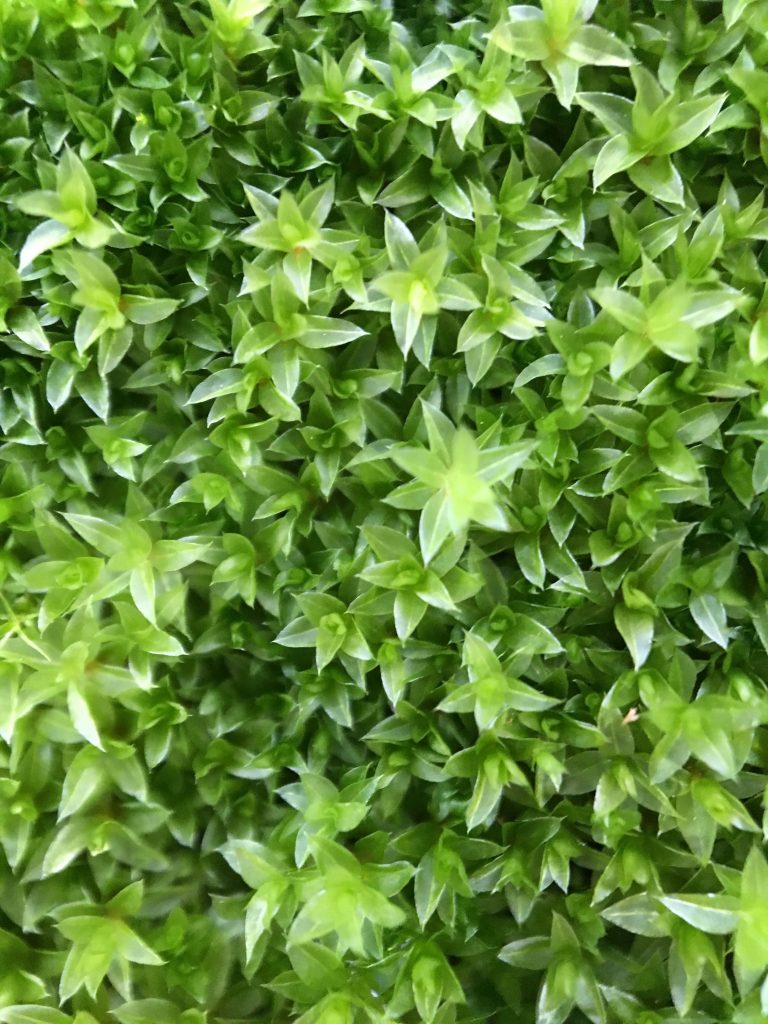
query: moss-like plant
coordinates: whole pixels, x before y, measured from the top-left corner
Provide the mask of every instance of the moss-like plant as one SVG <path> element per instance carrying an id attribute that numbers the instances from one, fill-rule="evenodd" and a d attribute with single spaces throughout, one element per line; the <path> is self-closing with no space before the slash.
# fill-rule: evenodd
<path id="1" fill-rule="evenodd" d="M 1 0 L 0 33 L 0 1019 L 5 1024 L 622 1024 L 757 1024 L 768 1019 L 768 867 L 762 850 L 768 761 L 768 303 L 764 187 L 768 181 L 768 4 L 762 0 L 541 0 L 540 6 L 464 0 Z"/>

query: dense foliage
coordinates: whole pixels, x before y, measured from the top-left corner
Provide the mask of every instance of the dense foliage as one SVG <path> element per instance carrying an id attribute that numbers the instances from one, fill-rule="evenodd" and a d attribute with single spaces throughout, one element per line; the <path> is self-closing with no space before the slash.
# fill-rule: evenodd
<path id="1" fill-rule="evenodd" d="M 0 579 L 0 1021 L 12 1024 L 219 1024 L 374 1024 L 756 1022 L 768 1020 L 768 864 L 762 851 L 768 760 L 768 292 L 767 288 L 768 0 L 541 0 L 541 8 L 474 0 L 5 0 L 0 5 Z"/>

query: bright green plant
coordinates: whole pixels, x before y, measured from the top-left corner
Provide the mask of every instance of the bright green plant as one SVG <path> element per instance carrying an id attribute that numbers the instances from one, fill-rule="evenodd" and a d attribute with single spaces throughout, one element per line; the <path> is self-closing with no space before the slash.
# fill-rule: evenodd
<path id="1" fill-rule="evenodd" d="M 3 0 L 0 16 L 0 1015 L 3 1024 L 477 1024 L 661 1024 L 757 1024 L 768 1019 L 768 330 L 767 264 L 768 4 L 765 0 L 417 0 Z"/>

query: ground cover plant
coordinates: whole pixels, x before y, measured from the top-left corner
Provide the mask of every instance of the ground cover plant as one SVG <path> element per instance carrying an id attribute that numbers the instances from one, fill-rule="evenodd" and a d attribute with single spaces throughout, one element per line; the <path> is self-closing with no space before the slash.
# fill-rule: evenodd
<path id="1" fill-rule="evenodd" d="M 758 0 L 541 0 L 540 6 L 460 0 L 2 0 L 0 19 L 0 1018 L 4 1024 L 470 1024 L 756 1023 L 768 1019 L 768 866 L 764 850 L 768 772 L 768 293 L 767 289 L 768 1 Z"/>

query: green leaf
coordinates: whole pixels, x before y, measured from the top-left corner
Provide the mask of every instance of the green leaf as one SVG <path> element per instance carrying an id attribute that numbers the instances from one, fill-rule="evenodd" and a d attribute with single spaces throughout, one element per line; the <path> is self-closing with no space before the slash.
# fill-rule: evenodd
<path id="1" fill-rule="evenodd" d="M 69 1024 L 70 1018 L 60 1010 L 50 1007 L 21 1004 L 5 1007 L 0 1011 L 0 1019 L 7 1024 Z"/>
<path id="2" fill-rule="evenodd" d="M 594 165 L 593 174 L 593 184 L 595 189 L 599 188 L 607 181 L 615 175 L 636 165 L 642 154 L 635 150 L 630 139 L 623 135 L 615 135 L 605 142 L 598 155 Z"/>
<path id="3" fill-rule="evenodd" d="M 70 716 L 75 729 L 89 742 L 98 748 L 103 749 L 102 741 L 87 698 L 78 683 L 71 682 L 67 691 L 67 702 Z"/>
<path id="4" fill-rule="evenodd" d="M 156 299 L 139 296 L 126 296 L 124 300 L 124 311 L 127 319 L 136 324 L 145 325 L 153 324 L 169 318 L 178 307 L 180 301 L 172 299 Z"/>
<path id="5" fill-rule="evenodd" d="M 768 322 L 765 317 L 761 315 L 755 321 L 751 329 L 749 339 L 749 356 L 753 363 L 758 364 L 762 364 L 768 357 Z"/>
<path id="6" fill-rule="evenodd" d="M 622 605 L 617 605 L 614 611 L 614 617 L 617 628 L 621 634 L 631 654 L 635 669 L 639 669 L 646 661 L 650 653 L 654 632 L 654 619 L 649 613 Z"/>
<path id="7" fill-rule="evenodd" d="M 636 298 L 628 293 L 615 288 L 604 288 L 595 289 L 593 293 L 596 300 L 611 316 L 627 330 L 637 333 L 645 332 L 647 315 L 642 303 Z"/>
<path id="8" fill-rule="evenodd" d="M 306 325 L 300 336 L 301 344 L 312 349 L 322 349 L 347 344 L 362 336 L 366 332 L 357 326 L 336 318 L 316 316 L 309 316 L 304 319 Z"/>
<path id="9" fill-rule="evenodd" d="M 630 177 L 637 188 L 663 203 L 675 206 L 684 205 L 684 190 L 682 178 L 674 164 L 667 156 L 656 156 L 633 164 L 628 171 Z M 672 151 L 677 148 L 673 146 Z"/>
<path id="10" fill-rule="evenodd" d="M 649 894 L 642 893 L 627 897 L 602 910 L 601 914 L 608 922 L 634 934 L 650 937 L 664 937 L 670 935 L 670 926 L 666 916 L 659 906 L 659 901 Z"/>
<path id="11" fill-rule="evenodd" d="M 628 66 L 634 62 L 631 50 L 612 34 L 596 25 L 583 25 L 570 40 L 564 50 L 567 55 L 579 63 L 606 66 Z"/>
<path id="12" fill-rule="evenodd" d="M 715 595 L 706 593 L 693 596 L 690 602 L 691 615 L 698 626 L 707 637 L 722 648 L 727 648 L 729 639 L 728 634 L 725 608 Z"/>
<path id="13" fill-rule="evenodd" d="M 710 934 L 729 934 L 736 929 L 738 921 L 738 902 L 732 897 L 707 894 L 701 895 L 664 896 L 659 899 L 667 909 L 692 926 Z"/>

